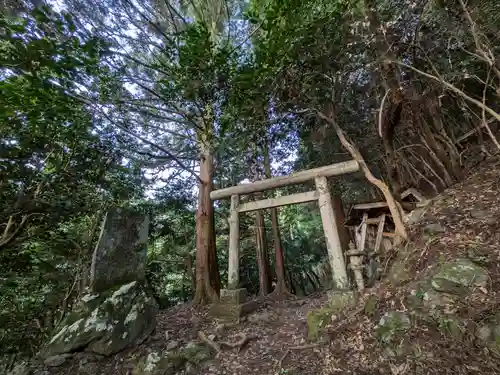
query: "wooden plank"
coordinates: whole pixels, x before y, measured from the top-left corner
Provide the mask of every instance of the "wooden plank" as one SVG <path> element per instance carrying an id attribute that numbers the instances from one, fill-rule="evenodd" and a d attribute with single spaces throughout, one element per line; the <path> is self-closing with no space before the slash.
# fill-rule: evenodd
<path id="1" fill-rule="evenodd" d="M 388 207 L 387 202 L 375 202 L 373 203 L 367 203 L 355 204 L 353 207 L 353 209 L 360 210 L 365 210 L 375 208 L 379 208 Z"/>
<path id="2" fill-rule="evenodd" d="M 364 251 L 366 239 L 367 230 L 367 226 L 368 214 L 364 212 L 363 219 L 361 226 L 361 234 L 360 243 L 358 249 L 360 252 Z"/>
<path id="3" fill-rule="evenodd" d="M 388 207 L 387 203 L 385 202 L 375 202 L 373 203 L 362 203 L 353 205 L 353 209 L 360 210 L 367 210 L 375 208 L 383 208 Z M 421 203 L 401 202 L 401 205 L 403 209 L 408 210 L 412 210 L 416 207 L 418 207 L 422 205 L 426 205 L 425 201 Z"/>
<path id="4" fill-rule="evenodd" d="M 212 200 L 215 200 L 229 197 L 235 194 L 241 195 L 248 194 L 280 187 L 302 183 L 319 177 L 328 177 L 356 172 L 359 170 L 359 165 L 356 161 L 352 160 L 346 162 L 338 163 L 318 168 L 302 171 L 286 176 L 282 176 L 256 181 L 252 183 L 241 184 L 235 186 L 217 190 L 211 192 L 210 196 Z"/>
<path id="5" fill-rule="evenodd" d="M 375 217 L 377 218 L 370 218 L 366 220 L 368 221 L 366 221 L 368 225 L 372 225 L 376 224 L 378 225 L 380 221 L 380 217 Z"/>
<path id="6" fill-rule="evenodd" d="M 318 200 L 320 194 L 316 191 L 309 191 L 311 192 L 300 193 L 279 197 L 244 203 L 239 206 L 238 212 L 246 212 L 276 207 L 295 204 L 309 202 Z"/>
<path id="7" fill-rule="evenodd" d="M 368 218 L 366 222 L 367 222 L 368 225 L 378 225 L 380 220 L 380 217 L 375 217 L 377 218 Z M 358 227 L 354 224 L 350 225 L 346 225 L 346 227 L 354 228 Z M 390 217 L 392 216 L 388 213 L 385 213 L 386 217 Z"/>
<path id="8" fill-rule="evenodd" d="M 374 252 L 377 253 L 378 253 L 382 242 L 383 236 L 383 232 L 385 224 L 385 220 L 386 216 L 387 215 L 383 214 L 379 217 L 379 221 L 376 239 L 374 248 Z"/>

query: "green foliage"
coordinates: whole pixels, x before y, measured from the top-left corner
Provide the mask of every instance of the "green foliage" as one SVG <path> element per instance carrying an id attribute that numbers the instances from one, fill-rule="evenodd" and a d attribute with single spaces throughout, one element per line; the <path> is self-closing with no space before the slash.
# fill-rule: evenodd
<path id="1" fill-rule="evenodd" d="M 0 213 L 1 221 L 0 252 L 0 307 L 2 352 L 35 352 L 41 340 L 47 336 L 85 286 L 90 254 L 98 233 L 98 226 L 105 208 L 110 204 L 128 201 L 142 193 L 140 169 L 122 163 L 122 154 L 116 150 L 116 138 L 106 135 L 105 126 L 96 126 L 84 100 L 87 94 L 83 85 L 100 80 L 102 72 L 99 55 L 103 44 L 95 39 L 84 37 L 78 30 L 68 14 L 60 14 L 45 8 L 17 18 L 0 17 L 1 46 L 0 51 L 0 181 Z"/>
<path id="2" fill-rule="evenodd" d="M 194 203 L 193 198 L 188 195 L 175 196 L 176 191 L 167 187 L 156 198 L 160 203 L 153 206 L 150 212 L 155 219 L 152 223 L 148 260 L 147 277 L 154 294 L 161 308 L 165 308 L 177 303 L 185 301 L 192 297 L 192 280 L 189 275 L 193 273 L 195 242 L 195 210 L 185 207 Z"/>

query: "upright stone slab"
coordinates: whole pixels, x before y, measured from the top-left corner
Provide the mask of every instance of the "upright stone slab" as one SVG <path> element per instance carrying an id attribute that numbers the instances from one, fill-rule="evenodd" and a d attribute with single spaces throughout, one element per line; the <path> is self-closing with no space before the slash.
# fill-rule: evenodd
<path id="1" fill-rule="evenodd" d="M 148 216 L 128 210 L 114 208 L 109 210 L 103 222 L 100 237 L 93 255 L 91 271 L 91 291 L 83 297 L 55 330 L 51 339 L 45 346 L 41 352 L 44 357 L 84 350 L 107 356 L 112 355 L 128 347 L 140 344 L 152 333 L 156 325 L 157 304 L 144 285 L 147 260 Z"/>
<path id="2" fill-rule="evenodd" d="M 149 219 L 147 215 L 119 208 L 112 208 L 107 213 L 102 225 L 100 236 L 93 255 L 90 279 L 91 290 L 98 293 L 129 282 L 144 280 L 147 260 L 147 246 L 149 223 Z"/>

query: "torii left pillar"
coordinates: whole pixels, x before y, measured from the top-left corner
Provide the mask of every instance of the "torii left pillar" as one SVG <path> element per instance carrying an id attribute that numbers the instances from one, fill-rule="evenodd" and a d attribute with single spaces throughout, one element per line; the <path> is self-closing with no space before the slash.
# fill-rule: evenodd
<path id="1" fill-rule="evenodd" d="M 227 289 L 221 289 L 219 303 L 212 304 L 210 312 L 214 316 L 236 320 L 258 308 L 258 303 L 255 301 L 247 301 L 247 293 L 245 288 L 240 288 L 239 277 L 240 254 L 239 239 L 239 195 L 232 195 L 229 219 L 229 240 L 228 263 L 228 285 Z"/>

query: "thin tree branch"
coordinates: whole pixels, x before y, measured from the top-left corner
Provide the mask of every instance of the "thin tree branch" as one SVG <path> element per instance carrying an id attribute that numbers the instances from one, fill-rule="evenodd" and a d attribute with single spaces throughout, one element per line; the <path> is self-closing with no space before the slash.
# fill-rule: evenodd
<path id="1" fill-rule="evenodd" d="M 117 122 L 110 118 L 107 114 L 102 111 L 99 112 L 106 117 L 106 119 L 112 123 L 120 129 L 130 135 L 136 138 L 142 142 L 147 144 L 165 153 L 166 154 L 179 165 L 180 169 L 181 168 L 196 178 L 198 182 L 202 182 L 201 178 L 190 169 L 181 161 L 177 157 L 164 147 L 160 146 L 153 142 L 133 132 Z"/>
<path id="2" fill-rule="evenodd" d="M 396 64 L 414 71 L 419 74 L 440 83 L 449 89 L 462 97 L 466 100 L 474 104 L 480 108 L 483 109 L 491 115 L 497 120 L 500 121 L 500 115 L 492 109 L 484 104 L 480 101 L 471 97 L 461 90 L 452 84 L 448 82 L 443 79 L 422 71 L 414 67 L 399 61 L 391 61 Z"/>
<path id="3" fill-rule="evenodd" d="M 385 101 L 387 97 L 390 92 L 390 88 L 389 90 L 387 90 L 381 102 L 379 111 L 378 126 L 378 131 L 379 135 L 381 138 L 383 137 L 382 132 L 382 128 L 383 112 Z"/>

